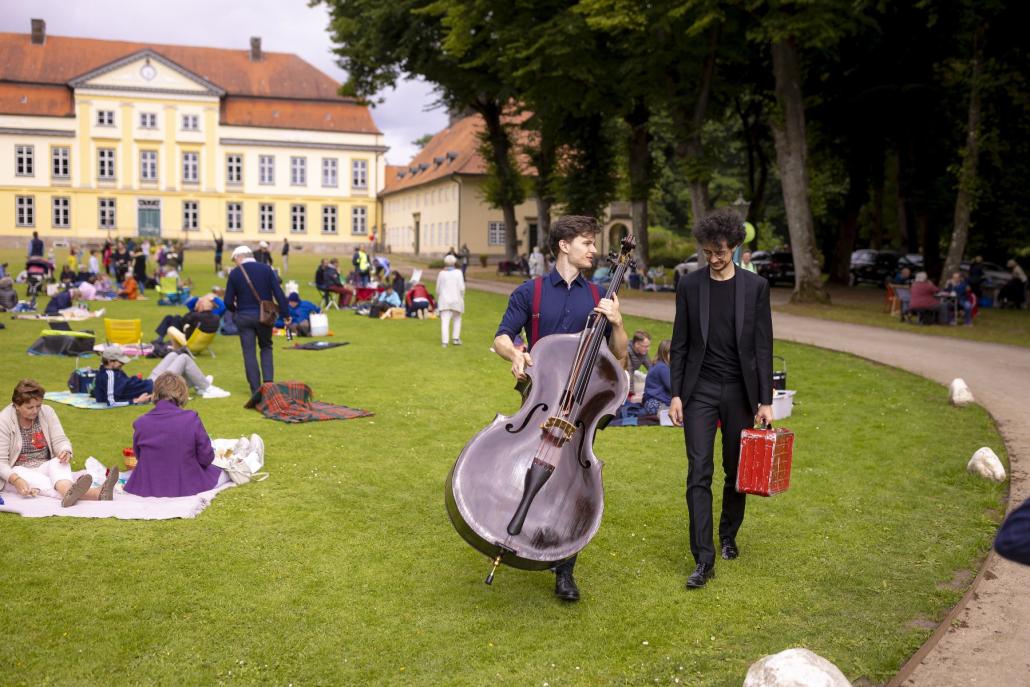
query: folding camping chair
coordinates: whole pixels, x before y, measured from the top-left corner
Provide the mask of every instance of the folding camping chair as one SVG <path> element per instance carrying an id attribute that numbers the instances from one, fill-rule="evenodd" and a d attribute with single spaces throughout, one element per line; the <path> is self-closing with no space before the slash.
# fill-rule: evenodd
<path id="1" fill-rule="evenodd" d="M 142 351 L 142 326 L 141 319 L 118 319 L 104 318 L 105 339 L 108 344 L 132 344 L 137 346 L 139 351 Z"/>
<path id="2" fill-rule="evenodd" d="M 210 349 L 210 345 L 214 340 L 216 336 L 216 332 L 209 333 L 203 332 L 197 327 L 191 333 L 187 343 L 188 350 L 195 356 L 207 350 L 213 359 L 215 356 L 214 351 Z"/>
<path id="3" fill-rule="evenodd" d="M 162 300 L 170 304 L 181 304 L 186 300 L 185 291 L 181 286 L 177 277 L 161 277 L 156 291 L 162 295 Z"/>

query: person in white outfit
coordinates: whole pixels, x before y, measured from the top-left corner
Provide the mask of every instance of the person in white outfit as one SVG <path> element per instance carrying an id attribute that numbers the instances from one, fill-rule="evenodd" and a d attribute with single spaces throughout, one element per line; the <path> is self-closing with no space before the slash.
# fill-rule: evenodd
<path id="1" fill-rule="evenodd" d="M 449 342 L 460 345 L 461 320 L 464 309 L 464 302 L 465 284 L 462 272 L 455 268 L 457 258 L 450 254 L 444 257 L 445 268 L 438 273 L 436 286 L 437 308 L 439 312 L 441 323 L 441 338 L 443 347 L 447 347 Z M 451 325 L 453 321 L 453 332 L 451 332 Z"/>
<path id="2" fill-rule="evenodd" d="M 544 275 L 545 259 L 538 246 L 534 246 L 533 250 L 528 259 L 529 275 L 531 278 Z"/>

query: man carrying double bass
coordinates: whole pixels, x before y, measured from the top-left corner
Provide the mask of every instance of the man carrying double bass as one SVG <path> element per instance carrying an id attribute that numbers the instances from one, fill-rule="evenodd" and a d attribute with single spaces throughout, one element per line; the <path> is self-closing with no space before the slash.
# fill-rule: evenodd
<path id="1" fill-rule="evenodd" d="M 686 500 L 688 505 L 691 552 L 697 566 L 686 582 L 687 589 L 701 588 L 714 576 L 715 552 L 713 541 L 712 489 L 714 439 L 718 421 L 722 428 L 722 460 L 725 477 L 719 532 L 722 559 L 734 560 L 740 553 L 735 539 L 744 517 L 746 495 L 735 490 L 742 429 L 772 421 L 772 326 L 768 282 L 757 274 L 735 267 L 731 254 L 745 239 L 745 229 L 739 217 L 731 210 L 721 210 L 704 217 L 693 230 L 709 265 L 685 276 L 678 282 L 671 354 L 671 385 L 673 392 L 669 414 L 674 425 L 684 426 L 688 469 Z"/>
<path id="2" fill-rule="evenodd" d="M 595 239 L 600 230 L 596 218 L 584 216 L 562 216 L 552 224 L 548 238 L 551 252 L 556 258 L 555 267 L 542 278 L 538 312 L 534 313 L 536 279 L 526 281 L 511 294 L 507 308 L 495 336 L 494 349 L 500 356 L 511 362 L 511 372 L 517 381 L 523 379 L 527 368 L 533 365 L 531 350 L 535 340 L 531 340 L 535 330 L 538 339 L 553 334 L 582 332 L 592 311 L 608 319 L 608 345 L 615 358 L 622 361 L 627 355 L 627 338 L 619 308 L 618 297 L 597 299 L 597 292 L 580 272 L 593 266 L 597 251 Z M 580 595 L 572 573 L 577 559 L 575 555 L 554 566 L 556 577 L 555 595 L 564 601 L 577 601 Z M 530 350 L 516 347 L 513 341 L 524 329 Z M 534 314 L 538 325 L 533 326 Z"/>

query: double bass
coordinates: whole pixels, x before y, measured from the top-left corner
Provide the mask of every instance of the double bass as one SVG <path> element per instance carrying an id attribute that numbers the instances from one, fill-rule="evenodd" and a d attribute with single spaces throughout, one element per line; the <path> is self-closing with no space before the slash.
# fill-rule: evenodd
<path id="1" fill-rule="evenodd" d="M 485 583 L 491 584 L 499 564 L 527 570 L 545 570 L 583 550 L 599 529 L 604 503 L 601 463 L 591 447 L 597 430 L 606 426 L 628 396 L 628 380 L 622 366 L 609 350 L 605 335 L 608 322 L 604 316 L 592 311 L 581 334 L 555 334 L 541 338 L 532 348 L 534 365 L 526 370 L 528 385 L 520 382 L 524 397 L 520 408 L 512 417 L 499 415 L 464 446 L 445 482 L 446 507 L 452 523 L 462 539 L 493 561 Z M 631 234 L 621 241 L 621 252 L 608 255 L 613 266 L 612 278 L 605 297 L 611 298 L 618 290 L 632 262 L 635 240 Z"/>

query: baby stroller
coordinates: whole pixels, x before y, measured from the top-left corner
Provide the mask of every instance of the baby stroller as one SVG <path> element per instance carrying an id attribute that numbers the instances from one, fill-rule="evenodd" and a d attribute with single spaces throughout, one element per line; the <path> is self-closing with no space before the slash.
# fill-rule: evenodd
<path id="1" fill-rule="evenodd" d="M 36 298 L 47 282 L 51 277 L 53 270 L 53 265 L 48 261 L 39 257 L 33 257 L 26 261 L 26 278 L 27 290 L 26 297 L 30 301 L 31 307 L 35 308 Z"/>

